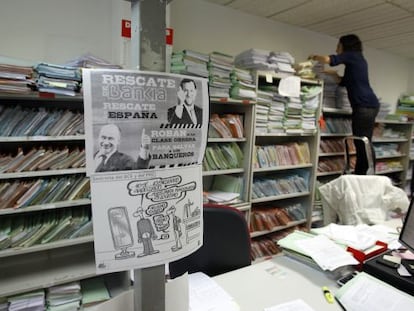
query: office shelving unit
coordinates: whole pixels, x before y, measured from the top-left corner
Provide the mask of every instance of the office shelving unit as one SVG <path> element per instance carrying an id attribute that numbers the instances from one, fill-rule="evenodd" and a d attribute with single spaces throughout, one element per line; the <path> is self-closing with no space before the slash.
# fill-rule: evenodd
<path id="1" fill-rule="evenodd" d="M 0 250 L 0 297 L 6 297 L 33 290 L 39 289 L 96 276 L 94 257 L 93 237 L 90 233 L 71 239 L 57 239 L 47 243 L 36 243 L 27 247 L 17 246 L 10 246 Z M 90 216 L 90 200 L 88 196 L 70 200 L 58 200 L 43 204 L 37 204 L 16 208 L 9 206 L 0 209 L 0 223 L 4 224 L 18 217 L 22 222 L 29 222 L 34 219 L 47 218 L 48 213 L 57 214 L 65 212 L 75 213 L 81 210 Z M 34 92 L 30 95 L 0 95 L 0 108 L 19 106 L 32 109 L 59 109 L 83 112 L 83 100 L 81 96 L 69 97 Z M 84 149 L 84 134 L 77 135 L 47 136 L 0 136 L 0 143 L 3 154 L 9 153 L 14 154 L 20 149 L 26 152 L 32 148 L 43 146 L 47 148 L 58 149 L 66 146 Z M 23 183 L 41 178 L 52 178 L 60 180 L 69 176 L 78 176 L 85 178 L 85 169 L 82 165 L 76 168 L 50 169 L 29 171 L 5 172 L 0 173 L 0 183 L 5 184 L 19 181 Z M 115 291 L 128 286 L 130 281 L 125 272 L 105 275 L 105 279 L 110 280 L 111 288 Z"/>
<path id="2" fill-rule="evenodd" d="M 319 135 L 317 127 L 313 132 L 293 131 L 289 134 L 285 132 L 277 133 L 264 133 L 256 131 L 254 134 L 254 149 L 252 149 L 252 157 L 255 157 L 256 148 L 265 148 L 268 146 L 282 148 L 289 146 L 296 145 L 308 146 L 308 158 L 304 161 L 293 162 L 294 164 L 287 164 L 272 165 L 262 168 L 252 165 L 251 172 L 251 191 L 252 196 L 251 203 L 252 204 L 250 221 L 252 242 L 268 244 L 270 239 L 274 245 L 277 240 L 289 231 L 299 227 L 298 226 L 309 228 L 312 221 L 312 213 L 313 201 L 316 178 L 316 174 L 319 140 Z M 306 181 L 307 185 L 306 189 L 289 188 L 283 193 L 258 197 L 254 194 L 255 183 L 265 180 L 269 180 L 274 187 L 273 181 L 283 180 L 285 178 L 290 178 L 290 176 L 298 176 Z M 269 85 L 277 87 L 282 78 L 276 74 L 270 74 L 266 72 L 257 72 L 258 89 L 263 85 Z M 315 113 L 315 123 L 319 117 L 323 91 L 323 84 L 321 81 L 301 79 L 301 87 L 306 86 L 320 86 L 322 91 L 317 95 L 318 99 L 318 107 Z M 280 220 L 278 224 L 274 224 L 263 229 L 258 228 L 257 219 L 265 217 L 268 212 Z M 296 207 L 301 212 L 293 217 L 287 211 Z"/>
<path id="3" fill-rule="evenodd" d="M 376 119 L 373 141 L 373 145 L 376 150 L 376 175 L 384 175 L 390 177 L 395 185 L 404 188 L 410 180 L 410 155 L 412 126 L 412 122 L 406 122 Z M 319 150 L 318 170 L 317 177 L 318 183 L 323 184 L 340 176 L 344 171 L 345 160 L 344 138 L 352 135 L 351 127 L 351 111 L 346 109 L 324 108 L 322 110 L 324 117 L 329 123 L 321 132 L 321 146 Z M 326 147 L 328 141 L 336 142 L 335 146 L 340 146 L 340 149 L 331 152 L 322 150 L 323 143 Z M 350 155 L 351 169 L 355 158 L 355 151 L 354 146 L 350 145 Z M 314 208 L 321 208 L 321 203 L 318 196 L 315 199 Z M 389 146 L 393 145 L 391 152 Z"/>
<path id="4" fill-rule="evenodd" d="M 345 147 L 343 141 L 344 138 L 352 134 L 350 116 L 351 112 L 348 110 L 329 108 L 322 108 L 325 122 L 325 126 L 321 129 L 319 154 L 318 163 L 318 180 L 325 182 L 337 177 L 343 173 L 344 165 L 344 157 Z"/>
<path id="5" fill-rule="evenodd" d="M 237 144 L 243 154 L 243 159 L 240 167 L 236 168 L 211 170 L 203 170 L 203 187 L 206 192 L 212 189 L 225 191 L 225 189 L 219 189 L 215 188 L 216 182 L 220 177 L 225 176 L 230 178 L 239 180 L 242 184 L 239 200 L 236 202 L 227 204 L 238 209 L 244 213 L 247 221 L 250 217 L 250 210 L 251 206 L 250 199 L 250 186 L 249 186 L 251 162 L 251 152 L 253 140 L 254 108 L 255 101 L 219 98 L 210 98 L 210 115 L 214 113 L 219 116 L 223 116 L 227 114 L 238 115 L 242 121 L 244 132 L 243 138 L 220 138 L 208 137 L 208 147 L 215 145 L 219 147 L 225 144 L 233 143 Z"/>
<path id="6" fill-rule="evenodd" d="M 412 122 L 405 122 L 385 120 L 377 120 L 376 123 L 372 142 L 374 146 L 376 157 L 376 174 L 390 177 L 393 181 L 394 185 L 404 188 L 410 163 L 410 154 L 412 131 Z"/>

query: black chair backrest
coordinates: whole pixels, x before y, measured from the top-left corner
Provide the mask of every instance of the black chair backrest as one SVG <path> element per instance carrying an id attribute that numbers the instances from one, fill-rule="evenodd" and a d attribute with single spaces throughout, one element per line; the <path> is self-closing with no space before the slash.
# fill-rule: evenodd
<path id="1" fill-rule="evenodd" d="M 246 220 L 241 212 L 234 208 L 226 206 L 205 205 L 203 209 L 204 225 L 203 246 L 190 255 L 169 264 L 169 269 L 170 277 L 174 278 L 185 273 L 203 272 L 211 277 L 220 274 L 250 265 L 251 263 L 250 240 L 250 236 Z"/>

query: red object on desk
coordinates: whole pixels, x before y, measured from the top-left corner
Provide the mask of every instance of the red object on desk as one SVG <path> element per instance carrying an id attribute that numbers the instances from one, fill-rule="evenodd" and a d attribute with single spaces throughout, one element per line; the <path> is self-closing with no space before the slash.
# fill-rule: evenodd
<path id="1" fill-rule="evenodd" d="M 375 256 L 385 252 L 388 250 L 388 244 L 380 241 L 376 241 L 375 245 L 380 246 L 369 252 L 369 248 L 366 252 L 347 246 L 347 251 L 351 252 L 353 254 L 354 258 L 358 260 L 361 264 L 357 267 L 362 269 L 362 263 L 367 260 Z"/>

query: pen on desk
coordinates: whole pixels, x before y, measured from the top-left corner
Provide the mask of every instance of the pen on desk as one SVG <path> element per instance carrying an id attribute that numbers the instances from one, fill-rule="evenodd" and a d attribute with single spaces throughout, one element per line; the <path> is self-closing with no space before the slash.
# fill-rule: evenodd
<path id="1" fill-rule="evenodd" d="M 334 297 L 330 290 L 329 291 L 328 287 L 324 286 L 323 288 L 322 286 L 323 293 L 328 303 L 334 303 Z"/>

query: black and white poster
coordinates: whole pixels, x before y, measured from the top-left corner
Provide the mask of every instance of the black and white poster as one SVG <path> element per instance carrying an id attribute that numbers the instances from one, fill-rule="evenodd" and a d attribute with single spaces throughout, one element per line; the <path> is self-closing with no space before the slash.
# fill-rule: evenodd
<path id="1" fill-rule="evenodd" d="M 83 83 L 85 103 L 86 158 L 88 175 L 95 173 L 164 167 L 180 166 L 196 164 L 201 164 L 206 144 L 209 113 L 208 87 L 206 79 L 165 73 L 118 70 L 83 70 Z"/>
<path id="2" fill-rule="evenodd" d="M 202 230 L 202 215 L 201 166 L 182 167 L 179 172 L 175 169 L 145 170 L 111 174 L 96 174 L 91 177 L 91 184 L 96 265 L 98 274 L 159 265 L 179 259 L 191 253 L 201 247 L 203 241 Z"/>
<path id="3" fill-rule="evenodd" d="M 201 166 L 207 141 L 209 107 L 207 79 L 164 73 L 126 70 L 86 69 L 83 73 L 83 80 L 85 111 L 86 157 L 87 173 L 90 177 L 96 263 L 97 273 L 105 273 L 154 266 L 176 260 L 190 254 L 202 245 L 202 171 Z"/>

